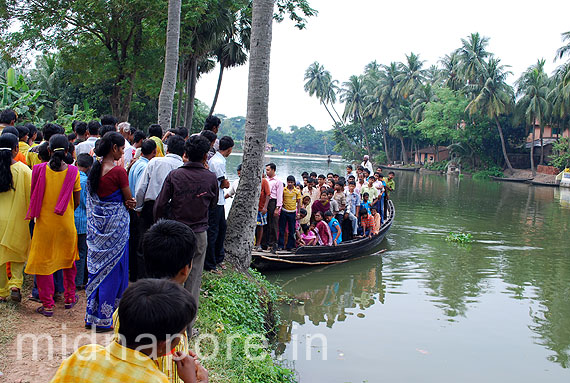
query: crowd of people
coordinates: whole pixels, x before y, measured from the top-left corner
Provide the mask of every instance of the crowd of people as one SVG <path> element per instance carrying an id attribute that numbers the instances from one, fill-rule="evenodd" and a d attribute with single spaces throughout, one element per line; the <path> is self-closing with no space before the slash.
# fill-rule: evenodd
<path id="1" fill-rule="evenodd" d="M 385 207 L 391 191 L 395 189 L 394 173 L 390 172 L 385 178 L 380 167 L 373 174 L 365 165 L 372 167 L 366 155 L 363 163 L 355 169 L 351 164 L 346 167 L 346 174 L 340 175 L 332 173 L 326 175 L 306 172 L 301 173 L 302 183 L 297 181 L 293 175 L 288 176 L 285 183 L 276 176 L 277 167 L 274 163 L 267 164 L 262 182 L 257 221 L 257 237 L 255 250 L 275 252 L 281 250 L 291 250 L 300 246 L 336 246 L 344 242 L 363 237 L 369 237 L 378 234 L 389 213 Z"/>
<path id="2" fill-rule="evenodd" d="M 218 138 L 219 117 L 207 117 L 203 131 L 190 136 L 186 128 L 171 129 L 164 134 L 159 125 L 150 125 L 148 134 L 110 116 L 88 122 L 74 121 L 70 135 L 58 124 L 47 123 L 40 129 L 29 123 L 19 125 L 16 112 L 6 109 L 0 113 L 0 302 L 21 301 L 24 272 L 34 276 L 34 287 L 28 298 L 41 303 L 36 312 L 48 318 L 53 316 L 57 301 L 63 301 L 64 309 L 71 309 L 78 303 L 78 291 L 86 290 L 85 328 L 98 332 L 115 331 L 115 341 L 107 348 L 89 346 L 80 349 L 62 365 L 55 378 L 56 382 L 105 373 L 117 377 L 140 376 L 117 351 L 139 349 L 151 359 L 161 381 L 196 381 L 207 381 L 207 373 L 194 358 L 188 347 L 188 336 L 196 333 L 193 326 L 199 303 L 202 272 L 219 273 L 224 267 L 224 243 L 226 228 L 225 200 L 235 195 L 240 179 L 230 183 L 226 173 L 226 159 L 233 152 L 234 140 L 227 136 Z M 386 216 L 385 203 L 394 187 L 393 172 L 385 179 L 380 168 L 372 175 L 366 160 L 355 172 L 349 165 L 345 176 L 302 173 L 303 185 L 290 176 L 283 182 L 276 176 L 276 164 L 267 164 L 262 181 L 257 220 L 256 247 L 273 251 L 301 246 L 335 246 L 356 236 L 371 236 L 377 233 Z M 144 353 L 147 345 L 136 340 L 143 330 L 169 342 L 176 333 L 175 354 L 169 353 L 171 344 L 158 353 Z M 77 367 L 78 359 L 86 351 L 106 358 L 90 369 Z M 149 299 L 158 303 L 151 313 L 140 314 Z M 155 279 L 171 279 L 160 283 Z"/>

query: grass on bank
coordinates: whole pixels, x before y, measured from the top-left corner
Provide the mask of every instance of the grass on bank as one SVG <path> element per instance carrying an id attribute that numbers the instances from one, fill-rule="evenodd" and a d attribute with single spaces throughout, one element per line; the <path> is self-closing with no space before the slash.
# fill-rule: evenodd
<path id="1" fill-rule="evenodd" d="M 279 288 L 271 284 L 260 274 L 250 269 L 250 276 L 228 270 L 221 276 L 205 273 L 202 282 L 203 293 L 201 297 L 198 318 L 195 325 L 200 331 L 200 338 L 207 334 L 212 334 L 219 344 L 218 352 L 212 357 L 203 359 L 203 363 L 209 371 L 211 382 L 262 382 L 271 383 L 296 381 L 294 372 L 281 365 L 271 357 L 271 349 L 263 340 L 274 335 L 280 320 L 277 303 L 284 298 Z M 209 356 L 214 352 L 214 342 L 204 337 L 198 347 L 202 355 Z M 250 349 L 251 358 L 246 357 L 246 349 Z M 195 338 L 190 342 L 196 351 Z"/>

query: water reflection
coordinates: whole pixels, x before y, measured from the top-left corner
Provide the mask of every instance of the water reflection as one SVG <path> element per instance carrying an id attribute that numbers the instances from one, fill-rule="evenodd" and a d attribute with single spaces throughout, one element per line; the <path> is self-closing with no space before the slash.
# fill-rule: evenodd
<path id="1" fill-rule="evenodd" d="M 283 286 L 284 290 L 303 301 L 304 305 L 286 306 L 283 311 L 286 322 L 281 332 L 282 351 L 287 355 L 286 347 L 297 323 L 307 333 L 310 327 L 331 329 L 333 338 L 336 330 L 344 343 L 338 346 L 343 349 L 353 342 L 373 356 L 375 348 L 372 338 L 346 338 L 346 326 L 356 335 L 365 322 L 373 325 L 391 317 L 391 331 L 405 335 L 410 329 L 433 325 L 439 333 L 430 340 L 435 344 L 446 344 L 445 332 L 452 334 L 450 342 L 461 339 L 499 354 L 484 352 L 475 356 L 483 363 L 492 363 L 498 354 L 506 364 L 523 360 L 557 382 L 569 377 L 570 357 L 570 255 L 568 234 L 570 230 L 570 210 L 563 207 L 564 191 L 551 188 L 425 175 L 401 174 L 397 174 L 397 190 L 394 196 L 397 211 L 396 222 L 383 245 L 390 250 L 381 256 L 375 256 L 339 265 L 270 274 L 269 278 Z M 476 241 L 468 246 L 459 246 L 445 242 L 444 237 L 451 231 L 472 233 Z M 433 360 L 442 362 L 454 357 L 453 342 Z M 520 367 L 517 377 L 518 381 L 533 381 Z M 416 309 L 415 317 L 405 316 L 404 312 Z M 398 349 L 398 343 L 384 345 L 391 349 Z M 550 369 L 553 365 L 560 366 L 562 370 Z M 410 356 L 395 354 L 403 360 Z M 510 344 L 501 337 L 512 339 Z M 490 337 L 493 332 L 502 336 Z"/>

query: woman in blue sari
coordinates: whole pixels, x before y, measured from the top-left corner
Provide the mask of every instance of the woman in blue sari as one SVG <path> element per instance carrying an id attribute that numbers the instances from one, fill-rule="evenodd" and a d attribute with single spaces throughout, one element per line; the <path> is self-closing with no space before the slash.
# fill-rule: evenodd
<path id="1" fill-rule="evenodd" d="M 108 132 L 96 143 L 95 152 L 99 159 L 95 161 L 89 175 L 88 183 L 87 216 L 87 237 L 88 253 L 87 257 L 88 281 L 86 288 L 87 304 L 85 320 L 87 329 L 96 326 L 97 332 L 112 331 L 112 316 L 124 291 L 128 285 L 129 215 L 127 209 L 133 209 L 136 203 L 130 192 L 127 174 L 123 167 L 114 165 L 116 161 L 122 157 L 125 143 L 124 139 L 118 132 Z"/>

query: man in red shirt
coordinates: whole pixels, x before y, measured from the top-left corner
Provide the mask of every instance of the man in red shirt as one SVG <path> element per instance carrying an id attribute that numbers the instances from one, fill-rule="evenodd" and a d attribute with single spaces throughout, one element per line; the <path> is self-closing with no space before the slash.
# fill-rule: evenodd
<path id="1" fill-rule="evenodd" d="M 262 175 L 261 190 L 258 207 L 257 221 L 256 232 L 256 243 L 255 250 L 259 250 L 262 248 L 260 246 L 263 235 L 263 229 L 264 225 L 267 225 L 267 209 L 269 202 L 270 198 L 270 188 L 269 183 L 265 176 L 265 171 Z"/>

